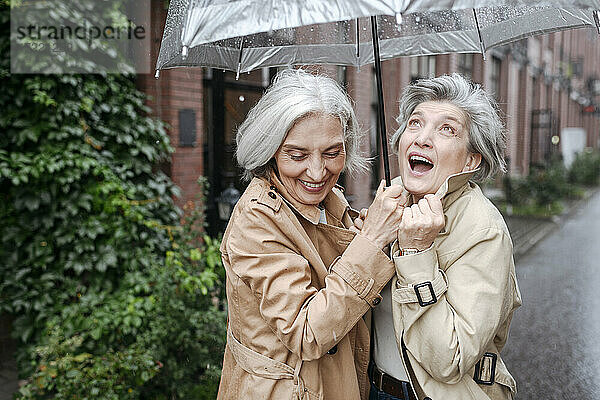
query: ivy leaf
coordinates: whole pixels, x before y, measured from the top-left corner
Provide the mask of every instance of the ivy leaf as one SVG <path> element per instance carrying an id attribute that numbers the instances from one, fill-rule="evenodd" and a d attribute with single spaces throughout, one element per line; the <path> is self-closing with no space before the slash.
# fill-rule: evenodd
<path id="1" fill-rule="evenodd" d="M 23 199 L 23 202 L 26 207 L 29 211 L 34 211 L 38 209 L 40 204 L 40 198 L 30 197 Z"/>
<path id="2" fill-rule="evenodd" d="M 190 251 L 190 259 L 193 261 L 198 261 L 202 258 L 202 254 L 198 248 L 192 248 Z"/>
<path id="3" fill-rule="evenodd" d="M 78 274 L 80 274 L 88 268 L 83 263 L 79 262 L 74 262 L 72 265 L 73 270 Z"/>
<path id="4" fill-rule="evenodd" d="M 92 329 L 90 333 L 91 337 L 95 340 L 98 340 L 100 337 L 102 333 L 102 329 L 101 327 L 97 327 L 97 328 Z"/>
<path id="5" fill-rule="evenodd" d="M 73 357 L 73 360 L 77 362 L 82 362 L 92 357 L 91 354 L 87 353 L 81 353 Z"/>
<path id="6" fill-rule="evenodd" d="M 77 378 L 81 373 L 81 372 L 75 369 L 69 369 L 71 370 L 67 371 L 66 376 L 68 378 Z"/>
<path id="7" fill-rule="evenodd" d="M 108 266 L 104 260 L 101 260 L 95 264 L 95 269 L 99 272 L 106 272 Z"/>

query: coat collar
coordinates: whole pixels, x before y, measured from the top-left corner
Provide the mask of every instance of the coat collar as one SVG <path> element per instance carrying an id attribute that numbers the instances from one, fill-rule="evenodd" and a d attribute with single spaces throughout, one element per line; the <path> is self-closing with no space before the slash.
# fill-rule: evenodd
<path id="1" fill-rule="evenodd" d="M 463 188 L 467 183 L 479 169 L 475 169 L 475 170 L 453 174 L 447 177 L 444 182 L 436 192 L 436 194 L 440 197 L 445 208 L 455 201 L 462 194 L 463 190 L 458 190 Z M 392 180 L 392 184 L 397 184 L 402 185 L 401 177 L 398 176 Z M 411 195 L 411 203 L 414 203 L 414 199 Z"/>
<path id="2" fill-rule="evenodd" d="M 273 170 L 270 177 L 270 183 L 280 194 L 285 203 L 297 213 L 315 225 L 319 225 L 320 216 L 321 212 L 319 207 L 315 205 L 311 205 L 300 203 L 291 196 L 275 172 Z M 343 200 L 343 195 L 335 193 L 339 190 L 336 187 L 329 192 L 323 201 L 322 204 L 328 212 L 340 221 L 342 221 L 342 218 L 348 207 L 347 203 Z"/>

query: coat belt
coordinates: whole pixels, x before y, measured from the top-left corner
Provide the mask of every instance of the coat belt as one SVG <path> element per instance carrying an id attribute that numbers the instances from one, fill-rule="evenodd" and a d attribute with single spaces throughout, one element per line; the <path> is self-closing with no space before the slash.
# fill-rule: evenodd
<path id="1" fill-rule="evenodd" d="M 287 364 L 272 359 L 251 349 L 244 345 L 235 338 L 230 329 L 227 330 L 228 337 L 227 344 L 236 362 L 243 370 L 252 375 L 268 379 L 278 380 L 283 379 L 289 379 L 293 380 L 295 387 L 294 393 L 292 393 L 292 399 L 303 400 L 307 398 L 307 392 L 305 389 L 303 380 L 299 375 L 303 360 L 299 359 L 297 366 L 293 368 Z"/>

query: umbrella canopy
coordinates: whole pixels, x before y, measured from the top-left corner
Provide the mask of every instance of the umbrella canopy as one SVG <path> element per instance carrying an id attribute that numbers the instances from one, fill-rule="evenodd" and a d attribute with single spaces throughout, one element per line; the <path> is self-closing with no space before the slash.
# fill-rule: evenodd
<path id="1" fill-rule="evenodd" d="M 381 60 L 402 56 L 432 55 L 453 52 L 465 53 L 484 52 L 489 48 L 518 40 L 530 35 L 588 26 L 600 27 L 599 17 L 600 0 L 549 0 L 543 1 L 503 0 L 439 0 L 377 0 L 332 1 L 316 0 L 233 0 L 171 0 L 156 70 L 185 66 L 205 66 L 240 72 L 246 72 L 262 67 L 309 64 L 330 64 L 360 66 L 374 62 L 371 29 L 367 17 L 378 15 L 378 30 Z"/>
<path id="2" fill-rule="evenodd" d="M 235 71 L 241 73 L 264 67 L 316 64 L 331 64 L 357 66 L 374 63 L 377 81 L 378 103 L 378 125 L 382 143 L 382 157 L 386 182 L 390 183 L 380 61 L 399 56 L 431 55 L 453 52 L 467 53 L 480 52 L 485 56 L 485 51 L 489 48 L 518 40 L 531 35 L 594 25 L 600 34 L 600 0 L 346 0 L 171 0 L 156 68 L 157 77 L 160 69 L 190 66 L 203 66 Z"/>

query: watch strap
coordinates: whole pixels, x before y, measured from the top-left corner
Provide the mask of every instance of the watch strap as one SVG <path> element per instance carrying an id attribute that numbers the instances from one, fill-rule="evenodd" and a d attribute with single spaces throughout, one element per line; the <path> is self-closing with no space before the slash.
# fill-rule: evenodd
<path id="1" fill-rule="evenodd" d="M 415 248 L 400 248 L 400 256 L 405 256 L 418 254 L 421 251 Z"/>

